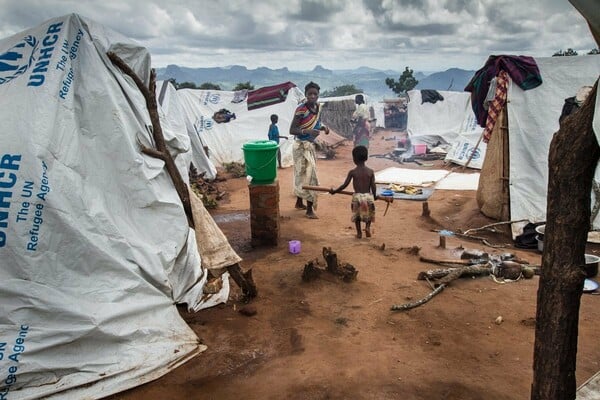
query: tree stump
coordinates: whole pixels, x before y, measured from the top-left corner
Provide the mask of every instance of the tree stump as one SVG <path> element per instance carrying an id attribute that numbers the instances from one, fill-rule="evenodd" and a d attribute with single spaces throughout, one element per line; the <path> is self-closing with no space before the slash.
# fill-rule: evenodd
<path id="1" fill-rule="evenodd" d="M 302 275 L 302 280 L 306 282 L 313 281 L 320 277 L 323 272 L 327 272 L 341 278 L 345 282 L 350 282 L 355 281 L 358 273 L 354 266 L 347 263 L 340 264 L 338 261 L 337 254 L 329 248 L 323 246 L 323 256 L 327 265 L 325 269 L 318 268 L 317 265 L 319 264 L 317 259 L 308 262 L 305 266 Z"/>
<path id="2" fill-rule="evenodd" d="M 326 270 L 332 274 L 340 276 L 346 282 L 350 282 L 356 280 L 358 272 L 353 266 L 347 263 L 339 264 L 336 253 L 329 247 L 323 247 L 323 256 L 325 260 L 327 265 Z"/>
<path id="3" fill-rule="evenodd" d="M 316 267 L 315 266 L 316 260 L 312 261 L 309 261 L 305 266 L 302 275 L 302 280 L 305 282 L 309 282 L 315 280 L 319 278 L 322 270 Z"/>

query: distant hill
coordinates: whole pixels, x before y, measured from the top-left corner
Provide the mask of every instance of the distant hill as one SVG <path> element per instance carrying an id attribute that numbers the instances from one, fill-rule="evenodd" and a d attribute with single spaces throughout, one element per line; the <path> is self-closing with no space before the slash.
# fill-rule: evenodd
<path id="1" fill-rule="evenodd" d="M 331 90 L 338 86 L 351 84 L 361 89 L 375 101 L 396 96 L 385 84 L 385 78 L 398 79 L 402 73 L 389 70 L 383 71 L 367 67 L 348 70 L 330 70 L 317 65 L 312 71 L 291 71 L 287 68 L 273 69 L 262 67 L 255 69 L 248 69 L 244 66 L 235 65 L 224 67 L 202 68 L 193 68 L 170 65 L 165 68 L 157 68 L 157 79 L 164 80 L 173 78 L 179 83 L 192 82 L 199 86 L 203 83 L 212 83 L 217 84 L 224 90 L 232 90 L 238 83 L 249 82 L 257 88 L 289 81 L 294 83 L 301 88 L 311 80 L 317 82 L 321 87 L 321 91 Z M 427 75 L 421 72 L 415 71 L 414 75 L 419 82 L 416 89 L 424 89 L 447 90 L 462 91 L 475 72 L 453 68 L 443 72 L 438 72 Z"/>

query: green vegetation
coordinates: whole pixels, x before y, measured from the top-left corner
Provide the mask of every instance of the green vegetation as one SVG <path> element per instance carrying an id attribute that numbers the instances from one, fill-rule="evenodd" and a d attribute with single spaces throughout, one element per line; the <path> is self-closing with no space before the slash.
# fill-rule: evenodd
<path id="1" fill-rule="evenodd" d="M 570 48 L 569 48 L 565 51 L 562 50 L 562 49 L 557 52 L 553 54 L 553 58 L 555 56 L 577 56 L 578 54 L 576 51 Z"/>
<path id="2" fill-rule="evenodd" d="M 214 90 L 221 90 L 220 86 L 216 84 L 207 82 L 203 83 L 199 86 L 198 86 L 193 82 L 187 82 L 179 83 L 173 78 L 167 80 L 171 82 L 176 89 L 191 89 Z"/>
<path id="3" fill-rule="evenodd" d="M 233 89 L 233 91 L 243 90 L 245 89 L 250 90 L 254 90 L 255 88 L 251 83 L 249 80 L 248 82 L 238 83 Z"/>
<path id="4" fill-rule="evenodd" d="M 406 66 L 405 70 L 397 81 L 392 78 L 386 78 L 385 82 L 390 89 L 400 97 L 404 97 L 408 91 L 413 89 L 420 82 L 414 78 L 413 74 L 413 70 Z"/>
<path id="5" fill-rule="evenodd" d="M 561 49 L 553 54 L 552 56 L 576 56 L 578 55 L 577 51 L 573 50 L 572 48 L 568 48 L 565 52 Z M 597 48 L 595 48 L 586 53 L 588 54 L 586 55 L 596 55 L 600 54 L 600 50 Z"/>
<path id="6" fill-rule="evenodd" d="M 197 88 L 204 90 L 221 90 L 221 88 L 219 85 L 212 83 L 208 82 L 204 82 Z"/>
<path id="7" fill-rule="evenodd" d="M 338 86 L 331 90 L 327 90 L 320 93 L 320 97 L 330 97 L 343 96 L 355 94 L 363 93 L 363 89 L 357 88 L 352 84 L 348 85 L 344 85 Z"/>

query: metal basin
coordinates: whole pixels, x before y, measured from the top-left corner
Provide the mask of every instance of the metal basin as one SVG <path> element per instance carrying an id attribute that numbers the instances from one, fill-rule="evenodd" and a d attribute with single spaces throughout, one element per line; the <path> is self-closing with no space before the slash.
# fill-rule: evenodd
<path id="1" fill-rule="evenodd" d="M 591 278 L 596 276 L 598 273 L 598 266 L 600 261 L 600 257 L 593 255 L 589 254 L 585 254 L 585 268 L 584 266 L 585 273 L 587 278 Z"/>

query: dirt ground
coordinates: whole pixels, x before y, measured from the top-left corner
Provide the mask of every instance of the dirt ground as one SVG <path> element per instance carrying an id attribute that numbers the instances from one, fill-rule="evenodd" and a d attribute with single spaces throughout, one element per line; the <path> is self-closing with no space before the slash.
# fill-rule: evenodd
<path id="1" fill-rule="evenodd" d="M 252 268 L 260 295 L 250 304 L 258 313 L 250 317 L 240 314 L 239 289 L 233 284 L 229 303 L 195 313 L 188 313 L 181 307 L 181 315 L 208 347 L 206 351 L 158 380 L 112 397 L 116 399 L 280 399 L 416 399 L 504 400 L 529 398 L 532 372 L 536 298 L 539 277 L 500 285 L 488 277 L 457 280 L 426 304 L 406 312 L 391 312 L 389 306 L 416 300 L 432 291 L 426 282 L 416 280 L 418 272 L 438 267 L 419 261 L 419 255 L 440 255 L 438 234 L 432 229 L 466 230 L 494 222 L 479 214 L 474 191 L 437 190 L 428 200 L 431 218 L 422 217 L 423 202 L 395 200 L 384 218 L 385 203 L 378 202 L 377 217 L 371 238 L 356 239 L 349 208 L 350 196 L 322 194 L 316 211 L 320 219 L 311 220 L 293 208 L 292 167 L 277 171 L 280 188 L 281 238 L 278 247 L 253 249 L 250 245 L 249 201 L 247 183 L 244 178 L 228 180 L 219 184 L 230 195 L 212 215 L 243 259 L 242 267 Z M 600 296 L 583 294 L 581 304 L 577 364 L 577 385 L 581 384 L 600 369 L 600 349 L 597 329 L 600 318 Z M 345 283 L 331 275 L 310 283 L 302 283 L 301 276 L 305 263 L 318 258 L 323 268 L 322 250 L 324 246 L 333 248 L 342 262 L 347 262 L 358 268 L 357 282 Z M 454 256 L 457 248 L 479 249 L 494 254 L 512 252 L 534 264 L 542 263 L 538 251 L 514 249 L 510 237 L 492 233 L 487 236 L 492 244 L 506 243 L 506 248 L 491 248 L 480 242 L 448 237 L 446 256 Z M 321 185 L 328 187 L 339 185 L 352 165 L 350 143 L 337 149 L 337 158 L 318 161 L 318 173 Z M 394 131 L 378 131 L 372 140 L 370 154 L 387 153 L 397 146 Z M 388 159 L 370 158 L 367 165 L 376 170 L 400 165 Z M 288 240 L 301 240 L 301 252 L 295 256 L 288 252 Z M 600 248 L 589 248 L 588 253 L 599 254 Z M 406 163 L 405 168 L 422 168 L 413 163 Z M 435 168 L 443 167 L 441 161 L 435 161 Z M 420 254 L 409 251 L 416 246 Z M 494 323 L 500 315 L 503 323 Z"/>

